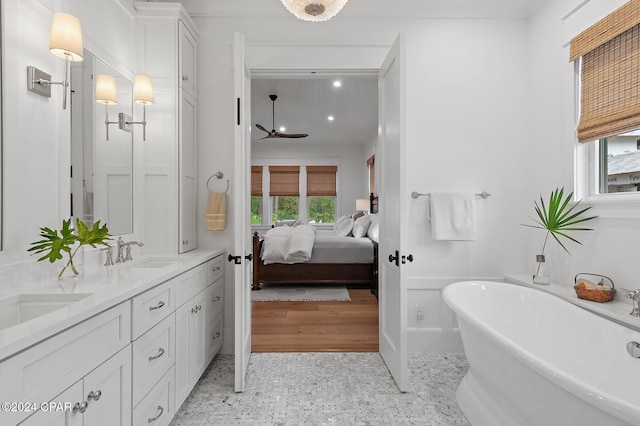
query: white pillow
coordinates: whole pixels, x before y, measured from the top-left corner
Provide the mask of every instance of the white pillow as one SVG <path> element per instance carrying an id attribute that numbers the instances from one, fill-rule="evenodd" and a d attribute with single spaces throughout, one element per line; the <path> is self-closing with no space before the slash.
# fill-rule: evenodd
<path id="1" fill-rule="evenodd" d="M 335 231 L 336 230 L 340 223 L 352 217 L 350 216 L 352 215 L 344 215 L 337 219 L 334 224 L 334 233 Z"/>
<path id="2" fill-rule="evenodd" d="M 353 237 L 357 238 L 361 238 L 366 236 L 371 222 L 369 215 L 365 215 L 358 218 L 354 223 L 352 231 Z"/>
<path id="3" fill-rule="evenodd" d="M 337 223 L 334 229 L 334 235 L 339 236 L 348 236 L 351 232 L 354 224 L 354 220 L 350 217 L 348 217 L 348 218 Z"/>
<path id="4" fill-rule="evenodd" d="M 370 216 L 369 214 L 370 220 L 370 225 L 367 232 L 367 236 L 372 240 L 378 242 L 379 238 L 379 216 L 376 214 L 371 214 Z"/>

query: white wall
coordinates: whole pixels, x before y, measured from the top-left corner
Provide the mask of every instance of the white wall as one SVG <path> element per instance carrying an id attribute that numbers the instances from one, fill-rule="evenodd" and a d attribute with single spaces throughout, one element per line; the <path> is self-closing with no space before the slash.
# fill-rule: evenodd
<path id="1" fill-rule="evenodd" d="M 441 300 L 441 289 L 448 283 L 462 279 L 501 278 L 504 272 L 522 270 L 524 266 L 524 232 L 519 225 L 526 219 L 523 189 L 528 185 L 526 115 L 526 22 L 518 20 L 420 19 L 336 19 L 320 26 L 286 18 L 268 17 L 257 19 L 200 17 L 193 18 L 200 31 L 199 72 L 201 79 L 210 78 L 211 85 L 200 85 L 199 142 L 200 180 L 203 184 L 212 172 L 219 169 L 230 175 L 233 159 L 233 108 L 231 46 L 234 31 L 244 32 L 249 54 L 249 66 L 264 68 L 280 66 L 331 68 L 351 67 L 370 69 L 379 67 L 389 47 L 401 31 L 405 34 L 407 58 L 407 190 L 405 195 L 410 233 L 409 248 L 416 260 L 408 268 L 410 292 L 410 350 L 431 351 L 462 350 L 452 314 Z M 425 199 L 414 201 L 408 195 L 413 191 L 490 191 L 494 196 L 484 201 L 478 201 L 478 240 L 474 242 L 432 242 L 425 214 Z M 200 227 L 200 247 L 231 247 L 233 223 L 228 223 L 227 232 L 212 234 Z M 227 337 L 233 332 L 233 301 L 227 296 L 225 329 Z M 424 303 L 427 314 L 422 322 L 412 321 L 414 303 Z M 233 295 L 231 277 L 227 273 L 226 296 Z M 206 198 L 206 188 L 201 184 L 200 201 Z M 226 341 L 223 351 L 232 351 L 231 341 Z"/>
<path id="2" fill-rule="evenodd" d="M 529 169 L 527 196 L 529 201 L 528 211 L 533 214 L 533 200 L 541 191 L 546 198 L 554 187 L 563 185 L 572 189 L 574 171 L 575 125 L 573 79 L 573 65 L 568 62 L 568 49 L 565 45 L 574 36 L 626 2 L 622 0 L 592 0 L 574 11 L 582 2 L 578 0 L 554 0 L 546 3 L 530 22 L 528 49 L 529 55 L 531 98 L 530 146 L 528 152 L 532 154 L 531 163 L 537 165 Z M 571 286 L 576 273 L 583 272 L 599 273 L 611 277 L 618 288 L 634 289 L 638 287 L 636 249 L 636 242 L 640 240 L 640 206 L 636 203 L 596 204 L 592 211 L 601 217 L 588 224 L 596 230 L 575 235 L 584 245 L 572 245 L 568 247 L 572 255 L 568 255 L 554 243 L 549 246 L 548 261 L 553 281 Z M 532 230 L 527 236 L 526 259 L 532 259 L 541 246 L 544 236 L 542 231 Z M 630 303 L 624 296 L 619 291 L 616 298 Z"/>

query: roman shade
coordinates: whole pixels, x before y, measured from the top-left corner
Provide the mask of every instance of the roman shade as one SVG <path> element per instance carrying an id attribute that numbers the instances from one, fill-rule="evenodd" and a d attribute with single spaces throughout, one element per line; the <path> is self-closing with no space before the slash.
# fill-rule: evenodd
<path id="1" fill-rule="evenodd" d="M 269 166 L 270 178 L 270 196 L 299 196 L 299 178 L 300 166 Z"/>
<path id="2" fill-rule="evenodd" d="M 262 196 L 262 172 L 263 166 L 251 166 L 251 196 Z"/>
<path id="3" fill-rule="evenodd" d="M 585 142 L 600 139 L 640 128 L 640 0 L 632 0 L 571 40 L 570 60 L 582 59 L 581 66 L 580 119 L 578 125 L 578 141 Z"/>
<path id="4" fill-rule="evenodd" d="M 375 155 L 373 155 L 367 159 L 367 164 L 369 172 L 369 192 L 373 194 L 374 192 L 375 194 Z"/>
<path id="5" fill-rule="evenodd" d="M 307 196 L 337 196 L 336 185 L 336 180 L 337 166 L 306 166 L 307 180 Z"/>

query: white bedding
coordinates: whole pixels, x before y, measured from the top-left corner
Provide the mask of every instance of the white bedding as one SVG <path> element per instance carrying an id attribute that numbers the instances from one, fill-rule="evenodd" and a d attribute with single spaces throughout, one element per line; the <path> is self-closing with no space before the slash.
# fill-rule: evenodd
<path id="1" fill-rule="evenodd" d="M 315 227 L 308 225 L 300 225 L 295 227 L 287 227 L 285 226 L 272 228 L 265 234 L 261 257 L 264 264 L 279 263 L 284 263 L 289 264 L 306 262 L 311 258 L 315 236 Z"/>

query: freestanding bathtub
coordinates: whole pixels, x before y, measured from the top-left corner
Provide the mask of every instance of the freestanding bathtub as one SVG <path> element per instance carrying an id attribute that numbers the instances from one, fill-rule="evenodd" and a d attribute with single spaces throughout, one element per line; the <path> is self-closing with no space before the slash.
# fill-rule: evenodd
<path id="1" fill-rule="evenodd" d="M 445 302 L 457 315 L 469 369 L 459 386 L 456 395 L 461 409 L 474 426 L 574 425 L 587 426 L 640 425 L 640 358 L 633 358 L 627 350 L 628 342 L 640 342 L 640 333 L 598 316 L 557 297 L 535 289 L 499 282 L 458 282 L 445 288 L 443 295 Z"/>

